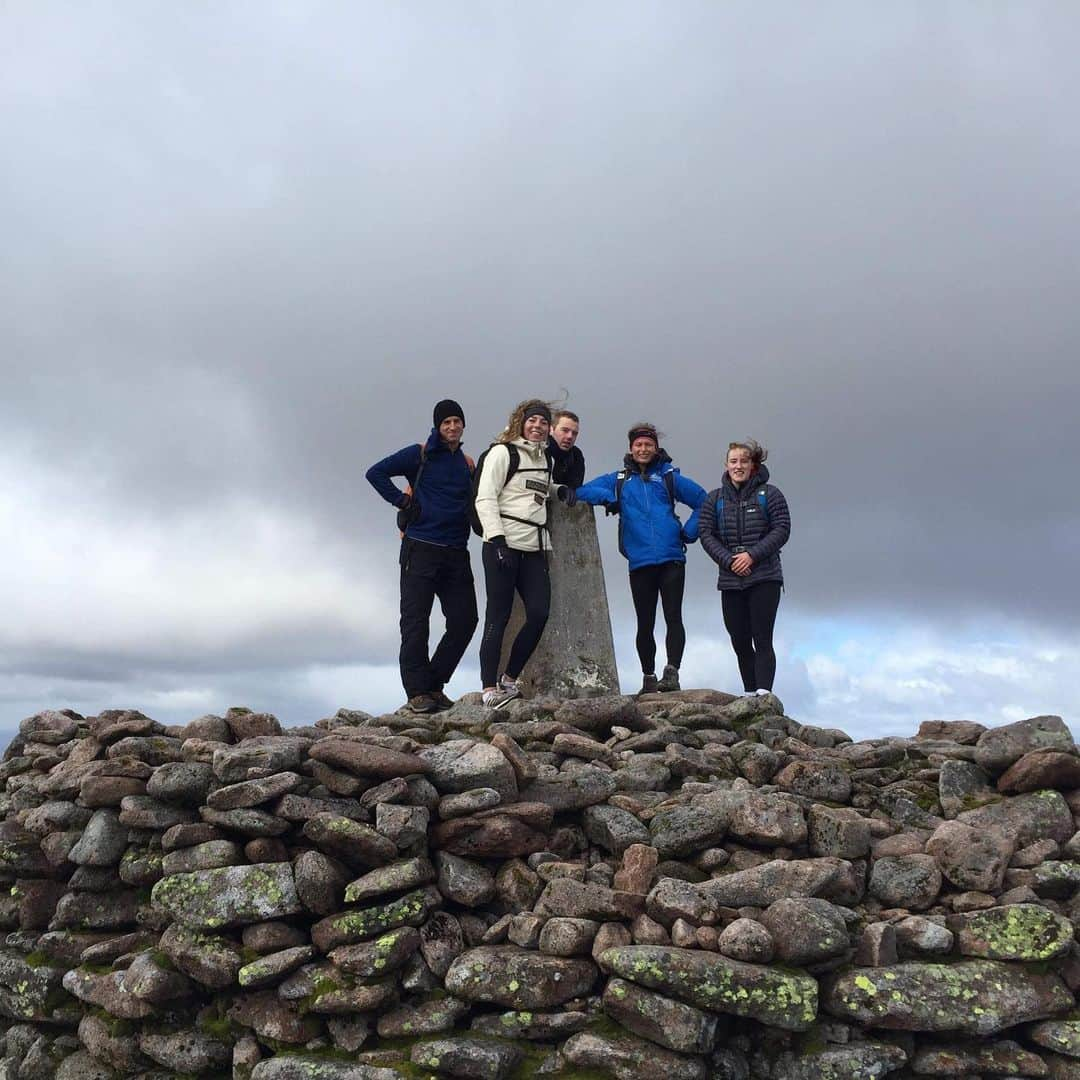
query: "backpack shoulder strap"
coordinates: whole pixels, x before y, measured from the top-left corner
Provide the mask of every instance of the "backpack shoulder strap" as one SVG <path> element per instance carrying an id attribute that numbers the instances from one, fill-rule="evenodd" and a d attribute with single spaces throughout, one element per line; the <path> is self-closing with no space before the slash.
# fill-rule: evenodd
<path id="1" fill-rule="evenodd" d="M 518 447 L 512 443 L 505 443 L 508 453 L 508 465 L 505 483 L 508 483 L 517 471 L 520 465 L 520 453 Z"/>
<path id="2" fill-rule="evenodd" d="M 465 454 L 463 455 L 470 473 L 475 473 L 476 464 L 474 460 L 471 456 Z"/>
<path id="3" fill-rule="evenodd" d="M 757 500 L 762 513 L 767 524 L 769 519 L 767 503 L 767 493 L 766 486 L 762 486 L 757 493 Z"/>
<path id="4" fill-rule="evenodd" d="M 420 452 L 420 462 L 413 482 L 406 485 L 406 494 L 413 495 L 419 488 L 421 478 L 423 474 L 427 458 L 427 450 L 426 443 L 418 443 L 417 445 Z"/>
<path id="5" fill-rule="evenodd" d="M 617 472 L 615 483 L 615 497 L 614 501 L 617 506 L 621 507 L 621 495 L 623 487 L 628 477 L 628 469 L 622 469 Z"/>

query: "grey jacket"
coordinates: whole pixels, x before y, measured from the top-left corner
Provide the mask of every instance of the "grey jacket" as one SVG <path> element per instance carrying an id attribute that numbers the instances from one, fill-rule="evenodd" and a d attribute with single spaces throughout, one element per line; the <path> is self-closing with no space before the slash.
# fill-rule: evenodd
<path id="1" fill-rule="evenodd" d="M 718 590 L 742 590 L 763 582 L 784 582 L 779 552 L 790 536 L 790 516 L 787 502 L 779 489 L 768 483 L 770 473 L 763 464 L 750 479 L 738 490 L 725 472 L 721 487 L 710 492 L 700 511 L 699 530 L 702 546 L 719 567 Z M 750 574 L 744 577 L 731 572 L 731 562 L 738 549 L 749 553 L 753 561 Z M 764 490 L 766 514 L 762 512 L 758 493 Z M 723 499 L 722 514 L 717 514 L 717 503 Z"/>

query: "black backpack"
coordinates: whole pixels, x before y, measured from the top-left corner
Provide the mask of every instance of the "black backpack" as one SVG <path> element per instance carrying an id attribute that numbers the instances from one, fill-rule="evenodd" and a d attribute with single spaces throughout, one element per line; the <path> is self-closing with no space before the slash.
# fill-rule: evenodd
<path id="1" fill-rule="evenodd" d="M 618 536 L 618 550 L 624 557 L 629 558 L 624 548 L 622 536 L 621 497 L 623 487 L 626 481 L 631 474 L 631 470 L 624 468 L 616 474 L 614 501 L 605 504 L 605 514 L 610 515 L 619 515 Z M 679 525 L 681 536 L 682 522 L 677 513 L 676 508 L 675 475 L 674 468 L 662 474 L 662 480 L 667 491 L 671 513 Z"/>
<path id="2" fill-rule="evenodd" d="M 505 483 L 508 483 L 520 467 L 520 450 L 514 443 L 492 443 L 480 455 L 476 462 L 472 477 L 472 486 L 469 504 L 469 515 L 472 531 L 479 536 L 483 536 L 483 527 L 475 508 L 475 502 L 484 465 L 491 449 L 496 446 L 506 445 L 509 459 Z M 550 480 L 554 462 L 550 449 L 545 449 L 548 476 Z M 506 515 L 502 515 L 512 520 L 520 521 L 525 524 L 534 525 L 536 523 Z"/>

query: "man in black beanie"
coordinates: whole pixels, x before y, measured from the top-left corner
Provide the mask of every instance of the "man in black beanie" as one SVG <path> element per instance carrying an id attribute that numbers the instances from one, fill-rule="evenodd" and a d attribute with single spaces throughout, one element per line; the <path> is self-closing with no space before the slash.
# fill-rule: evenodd
<path id="1" fill-rule="evenodd" d="M 398 524 L 403 534 L 400 555 L 400 671 L 410 710 L 424 714 L 446 708 L 454 704 L 443 692 L 473 636 L 478 620 L 474 582 L 467 546 L 470 533 L 469 512 L 474 462 L 460 450 L 465 421 L 463 408 L 455 400 L 445 398 L 433 407 L 433 428 L 425 444 L 412 444 L 370 466 L 365 477 L 385 500 L 398 508 Z M 431 657 L 428 653 L 431 608 L 437 596 L 446 620 L 446 630 Z M 396 476 L 405 477 L 409 486 L 404 492 L 391 480 Z"/>

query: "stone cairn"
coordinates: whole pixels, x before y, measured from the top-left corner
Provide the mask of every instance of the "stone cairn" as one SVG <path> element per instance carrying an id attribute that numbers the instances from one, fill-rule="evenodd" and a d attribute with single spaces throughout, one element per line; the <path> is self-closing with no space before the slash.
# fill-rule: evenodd
<path id="1" fill-rule="evenodd" d="M 838 1080 L 872 1077 L 1080 1078 L 1080 1019 L 1074 1010 L 1080 967 L 1072 921 L 1080 912 L 1080 757 L 1065 723 L 1047 715 L 990 730 L 970 722 L 925 722 L 915 737 L 853 741 L 841 731 L 797 724 L 774 697 L 742 698 L 704 689 L 660 696 L 516 701 L 504 714 L 487 711 L 471 695 L 436 717 L 344 711 L 311 727 L 284 731 L 274 717 L 241 709 L 168 728 L 135 711 L 44 712 L 24 720 L 0 767 L 0 1046 L 0 1078 L 78 1080 L 232 1077 L 256 1080 L 391 1080 L 396 1077 Z"/>

